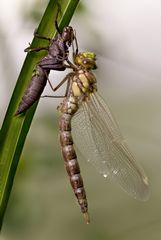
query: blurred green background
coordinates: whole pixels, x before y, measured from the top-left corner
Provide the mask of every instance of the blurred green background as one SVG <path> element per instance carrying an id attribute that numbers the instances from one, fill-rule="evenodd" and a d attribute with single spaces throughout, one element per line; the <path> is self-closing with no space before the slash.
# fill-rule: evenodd
<path id="1" fill-rule="evenodd" d="M 144 168 L 150 180 L 151 195 L 149 201 L 144 203 L 136 201 L 127 195 L 114 184 L 101 177 L 89 163 L 79 158 L 88 198 L 91 223 L 87 226 L 84 222 L 78 206 L 74 197 L 63 165 L 58 138 L 58 114 L 55 109 L 60 100 L 48 99 L 42 99 L 39 104 L 25 145 L 15 180 L 4 221 L 0 240 L 17 240 L 21 239 L 28 240 L 73 239 L 130 240 L 161 240 L 161 197 L 160 182 L 161 160 L 161 80 L 161 52 L 160 11 L 161 3 L 156 0 L 137 1 L 133 2 L 128 0 L 121 1 L 117 0 L 87 1 L 83 0 L 72 20 L 71 25 L 76 29 L 80 50 L 89 50 L 97 52 L 98 68 L 95 72 L 98 80 L 98 86 L 102 95 L 108 103 L 120 127 L 122 132 L 135 156 Z M 23 50 L 32 39 L 33 31 L 37 26 L 46 6 L 48 1 L 32 0 L 25 2 L 18 0 L 7 1 L 1 0 L 0 31 L 0 73 L 1 77 L 0 98 L 0 125 L 2 123 L 9 101 L 25 56 Z M 51 77 L 56 85 L 65 73 L 54 73 Z M 50 88 L 46 86 L 45 93 L 51 94 Z"/>

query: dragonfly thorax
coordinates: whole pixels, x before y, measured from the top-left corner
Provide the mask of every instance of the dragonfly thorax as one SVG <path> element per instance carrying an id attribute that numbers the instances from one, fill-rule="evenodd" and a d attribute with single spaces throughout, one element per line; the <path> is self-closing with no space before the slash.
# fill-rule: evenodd
<path id="1" fill-rule="evenodd" d="M 72 90 L 73 96 L 78 97 L 91 93 L 95 92 L 97 90 L 96 81 L 95 75 L 92 72 L 85 69 L 84 70 L 80 69 L 82 70 L 78 70 L 78 71 L 74 76 L 73 74 L 72 85 Z"/>

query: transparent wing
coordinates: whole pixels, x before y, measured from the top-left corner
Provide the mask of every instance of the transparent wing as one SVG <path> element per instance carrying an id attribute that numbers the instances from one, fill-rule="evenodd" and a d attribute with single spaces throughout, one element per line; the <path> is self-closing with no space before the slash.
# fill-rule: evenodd
<path id="1" fill-rule="evenodd" d="M 108 176 L 118 183 L 126 192 L 135 198 L 141 200 L 147 200 L 149 195 L 148 180 L 142 168 L 136 163 L 125 142 L 121 135 L 120 131 L 117 125 L 112 116 L 108 107 L 104 101 L 97 93 L 93 93 L 95 94 L 90 94 L 90 98 L 86 101 L 81 104 L 80 108 L 73 118 L 72 121 L 72 131 L 74 142 L 84 157 L 95 166 L 98 170 L 104 177 Z"/>

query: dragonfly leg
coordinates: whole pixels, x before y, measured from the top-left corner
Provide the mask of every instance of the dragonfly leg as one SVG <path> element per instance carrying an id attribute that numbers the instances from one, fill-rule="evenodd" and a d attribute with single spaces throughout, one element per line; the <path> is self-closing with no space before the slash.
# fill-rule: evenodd
<path id="1" fill-rule="evenodd" d="M 29 46 L 28 48 L 24 49 L 24 52 L 37 52 L 43 50 L 47 50 L 48 51 L 49 50 L 49 46 L 40 47 L 36 48 L 32 48 Z"/>
<path id="2" fill-rule="evenodd" d="M 53 92 L 54 91 L 55 93 L 55 89 L 50 81 L 49 77 L 47 75 L 47 80 Z"/>
<path id="3" fill-rule="evenodd" d="M 71 66 L 67 64 L 63 63 L 63 66 L 66 68 L 70 68 L 71 70 Z"/>
<path id="4" fill-rule="evenodd" d="M 74 60 L 75 58 L 75 57 L 78 53 L 78 43 L 76 35 L 76 31 L 74 31 L 74 35 L 75 47 L 74 46 L 73 41 L 72 43 L 73 57 Z M 76 46 L 76 50 L 75 48 Z"/>
<path id="5" fill-rule="evenodd" d="M 37 29 L 37 27 L 34 32 L 34 37 L 41 39 L 48 40 L 46 41 L 51 41 L 52 39 L 45 36 L 42 36 L 38 34 Z"/>
<path id="6" fill-rule="evenodd" d="M 61 95 L 63 96 L 60 95 L 60 96 L 46 95 L 42 95 L 41 98 L 63 98 L 67 96 L 63 95 L 65 96 Z"/>
<path id="7" fill-rule="evenodd" d="M 66 60 L 69 65 L 64 65 L 68 68 L 72 68 L 73 70 L 77 70 L 77 68 L 72 62 L 71 63 L 69 59 Z"/>
<path id="8" fill-rule="evenodd" d="M 78 43 L 76 35 L 76 31 L 74 31 L 74 38 L 76 49 L 74 47 L 73 41 L 72 43 L 73 53 L 73 57 L 75 57 L 78 53 Z"/>
<path id="9" fill-rule="evenodd" d="M 71 73 L 67 74 L 67 76 L 52 90 L 55 91 L 61 87 L 64 83 L 64 82 L 68 80 L 69 81 L 70 81 L 70 78 L 73 74 L 74 73 Z M 68 82 L 67 86 L 69 89 L 68 85 L 69 83 Z M 66 91 L 67 91 L 67 90 L 66 89 Z"/>
<path id="10" fill-rule="evenodd" d="M 54 92 L 62 86 L 65 82 L 65 81 L 69 81 L 67 83 L 66 91 L 64 96 L 53 96 L 45 95 L 40 97 L 47 97 L 60 98 L 58 97 L 62 98 L 67 96 L 69 92 L 70 82 L 70 77 L 74 74 L 70 73 L 69 74 L 54 88 L 52 84 L 49 79 L 47 75 L 46 78 L 47 76 L 47 80 L 53 92 Z"/>
<path id="11" fill-rule="evenodd" d="M 48 40 L 46 41 L 51 41 L 51 38 L 50 38 L 43 36 L 40 35 L 36 32 L 34 32 L 34 37 L 41 39 Z M 36 28 L 36 30 L 37 30 L 37 29 Z"/>
<path id="12" fill-rule="evenodd" d="M 40 97 L 42 98 L 46 98 L 44 97 L 53 98 L 63 98 L 67 97 L 68 94 L 70 94 L 70 79 L 68 79 L 67 86 L 66 88 L 65 95 L 60 96 L 62 95 L 58 96 L 48 95 L 44 95 Z"/>
<path id="13" fill-rule="evenodd" d="M 70 77 L 67 82 L 66 92 L 65 93 L 65 97 L 69 96 L 70 94 L 71 86 L 70 81 Z"/>
<path id="14" fill-rule="evenodd" d="M 56 3 L 58 8 L 57 11 L 55 21 L 55 27 L 58 33 L 60 34 L 61 32 L 58 25 L 58 21 L 57 21 L 59 13 L 61 12 L 61 8 L 59 3 L 58 2 Z"/>

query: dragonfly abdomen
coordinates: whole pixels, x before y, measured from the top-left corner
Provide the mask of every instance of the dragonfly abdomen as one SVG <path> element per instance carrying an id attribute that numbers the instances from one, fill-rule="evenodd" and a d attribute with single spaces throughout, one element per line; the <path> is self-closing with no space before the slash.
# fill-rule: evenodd
<path id="1" fill-rule="evenodd" d="M 72 102 L 65 101 L 62 106 L 60 110 L 62 114 L 60 118 L 59 128 L 60 130 L 60 139 L 62 154 L 64 159 L 66 170 L 70 179 L 70 182 L 72 187 L 74 191 L 75 196 L 76 196 L 82 212 L 83 213 L 87 223 L 89 223 L 88 209 L 88 205 L 82 177 L 81 178 L 80 169 L 77 159 L 77 156 L 73 146 L 73 140 L 71 132 L 71 119 L 74 113 L 73 112 L 77 111 L 77 106 Z M 71 113 L 71 107 L 73 111 Z"/>

